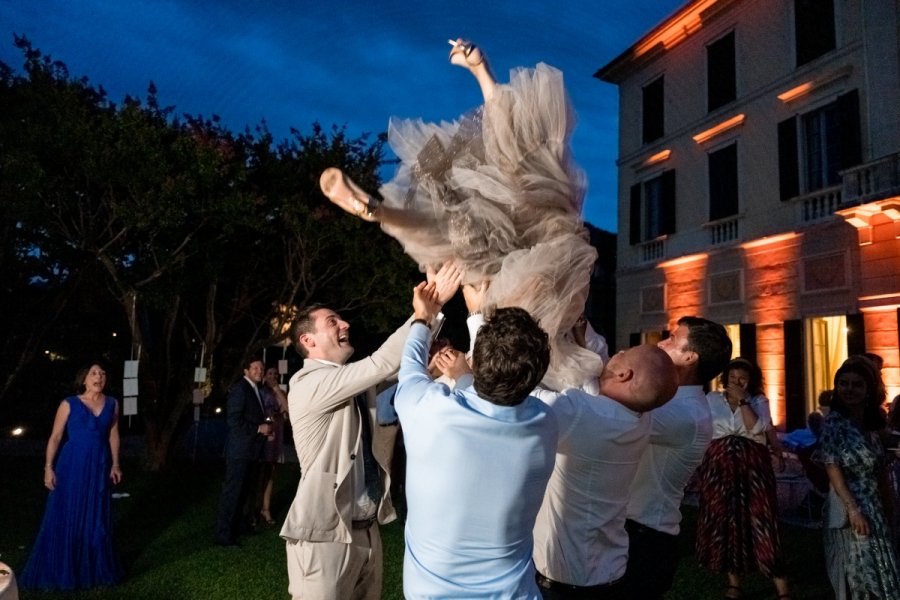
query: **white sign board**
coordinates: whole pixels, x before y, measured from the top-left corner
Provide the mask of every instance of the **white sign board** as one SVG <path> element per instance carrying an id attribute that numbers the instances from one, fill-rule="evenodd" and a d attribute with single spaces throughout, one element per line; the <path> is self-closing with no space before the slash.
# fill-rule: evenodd
<path id="1" fill-rule="evenodd" d="M 133 378 L 137 378 L 138 374 L 138 367 L 139 361 L 135 360 L 128 360 L 124 362 L 124 373 L 123 377 L 126 379 Z"/>
<path id="2" fill-rule="evenodd" d="M 207 374 L 207 369 L 202 367 L 196 367 L 194 373 L 194 383 L 205 383 Z"/>
<path id="3" fill-rule="evenodd" d="M 123 415 L 126 416 L 136 415 L 138 411 L 137 410 L 137 397 L 125 397 L 123 400 Z"/>
<path id="4" fill-rule="evenodd" d="M 138 396 L 138 380 L 135 378 L 127 378 L 123 380 L 123 396 L 127 397 L 132 396 Z"/>

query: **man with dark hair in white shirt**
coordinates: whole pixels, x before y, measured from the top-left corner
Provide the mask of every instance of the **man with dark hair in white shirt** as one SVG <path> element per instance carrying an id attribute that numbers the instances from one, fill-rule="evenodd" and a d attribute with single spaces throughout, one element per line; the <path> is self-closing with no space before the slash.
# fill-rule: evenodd
<path id="1" fill-rule="evenodd" d="M 712 423 L 703 385 L 718 375 L 731 357 L 732 345 L 723 326 L 708 320 L 691 316 L 681 318 L 671 336 L 657 344 L 673 359 L 678 376 L 679 387 L 674 397 L 664 406 L 651 411 L 649 441 L 630 487 L 626 526 L 629 538 L 629 552 L 625 581 L 628 597 L 634 600 L 661 600 L 671 586 L 679 559 L 677 537 L 680 531 L 681 512 L 680 508 L 685 486 L 702 459 L 712 435 Z"/>

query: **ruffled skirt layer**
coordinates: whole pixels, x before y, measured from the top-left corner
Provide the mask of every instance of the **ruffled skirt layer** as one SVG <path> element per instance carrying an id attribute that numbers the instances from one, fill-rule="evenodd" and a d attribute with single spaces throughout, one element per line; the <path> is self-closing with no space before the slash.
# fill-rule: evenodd
<path id="1" fill-rule="evenodd" d="M 423 267 L 455 259 L 465 271 L 466 284 L 491 279 L 484 307 L 520 306 L 531 313 L 552 338 L 551 366 L 544 383 L 554 389 L 582 385 L 585 380 L 598 374 L 602 365 L 598 356 L 563 339 L 585 307 L 596 251 L 590 244 L 581 217 L 585 178 L 569 153 L 569 139 L 575 118 L 559 71 L 542 63 L 531 69 L 513 69 L 509 84 L 497 86 L 493 98 L 477 110 L 455 122 L 427 123 L 420 120 L 391 120 L 388 141 L 401 162 L 395 178 L 380 189 L 386 205 L 403 211 L 408 218 L 397 224 L 383 224 L 383 229 L 402 244 L 406 252 Z"/>

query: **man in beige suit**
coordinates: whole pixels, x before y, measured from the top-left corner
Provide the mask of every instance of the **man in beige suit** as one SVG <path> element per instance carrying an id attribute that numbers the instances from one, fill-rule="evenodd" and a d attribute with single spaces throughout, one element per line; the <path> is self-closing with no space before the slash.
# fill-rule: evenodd
<path id="1" fill-rule="evenodd" d="M 350 364 L 346 362 L 354 351 L 349 340 L 349 325 L 333 310 L 317 305 L 299 315 L 293 326 L 292 338 L 304 360 L 303 368 L 290 379 L 289 410 L 295 444 L 302 473 L 298 489 L 280 534 L 285 539 L 290 593 L 293 599 L 335 600 L 380 599 L 382 586 L 382 550 L 378 523 L 388 523 L 396 518 L 389 494 L 390 480 L 388 471 L 396 430 L 392 427 L 378 427 L 375 418 L 375 385 L 396 374 L 409 328 L 419 310 L 370 356 Z M 432 277 L 428 287 L 442 306 L 458 290 L 460 271 L 449 263 Z"/>

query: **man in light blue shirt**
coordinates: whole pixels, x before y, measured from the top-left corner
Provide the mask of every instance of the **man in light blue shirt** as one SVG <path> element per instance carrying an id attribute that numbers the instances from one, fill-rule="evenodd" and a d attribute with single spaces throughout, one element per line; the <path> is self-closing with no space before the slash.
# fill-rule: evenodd
<path id="1" fill-rule="evenodd" d="M 554 464 L 558 436 L 556 419 L 550 407 L 529 395 L 545 374 L 549 360 L 549 338 L 529 314 L 520 308 L 499 308 L 478 331 L 473 356 L 474 385 L 452 391 L 446 385 L 433 382 L 426 369 L 430 330 L 421 322 L 412 325 L 401 363 L 395 406 L 403 427 L 408 458 L 407 477 L 408 516 L 405 530 L 404 589 L 405 598 L 495 598 L 540 599 L 532 559 L 534 523 Z M 414 298 L 415 314 L 428 321 L 430 314 L 421 314 Z"/>

